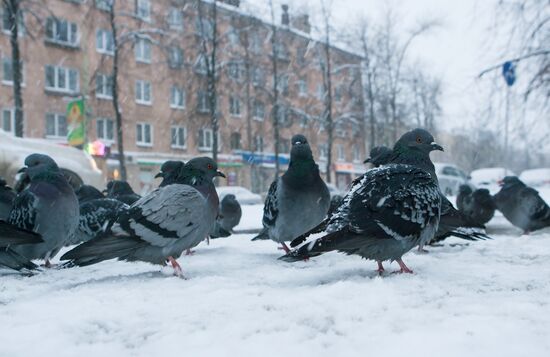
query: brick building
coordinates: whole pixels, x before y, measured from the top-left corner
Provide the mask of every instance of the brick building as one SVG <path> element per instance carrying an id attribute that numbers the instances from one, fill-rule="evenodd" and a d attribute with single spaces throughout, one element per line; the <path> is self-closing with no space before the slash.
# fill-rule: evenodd
<path id="1" fill-rule="evenodd" d="M 187 160 L 198 155 L 211 155 L 212 141 L 202 46 L 204 36 L 212 36 L 211 3 L 202 3 L 205 10 L 199 17 L 196 1 L 118 0 L 115 8 L 120 64 L 118 87 L 123 122 L 124 142 L 129 178 L 133 186 L 147 190 L 155 184 L 153 178 L 161 163 L 168 159 Z M 22 16 L 25 30 L 19 41 L 23 60 L 24 136 L 46 138 L 62 143 L 66 142 L 67 127 L 65 114 L 68 101 L 83 96 L 87 109 L 87 141 L 99 140 L 110 148 L 110 157 L 97 159 L 110 177 L 116 177 L 118 164 L 111 80 L 113 65 L 113 36 L 110 25 L 109 0 L 45 0 L 41 16 Z M 273 90 L 271 25 L 242 11 L 236 1 L 219 2 L 216 25 L 219 38 L 216 66 L 218 72 L 219 164 L 228 176 L 227 184 L 251 187 L 255 192 L 265 192 L 274 175 L 274 147 L 271 114 Z M 323 124 L 323 45 L 310 36 L 308 17 L 304 15 L 293 17 L 285 9 L 281 23 L 277 25 L 277 50 L 279 105 L 281 168 L 287 164 L 291 135 L 303 132 L 308 138 L 322 172 L 326 173 L 326 131 Z M 342 188 L 364 170 L 365 144 L 362 122 L 361 78 L 359 69 L 360 57 L 333 46 L 331 53 L 333 72 L 333 116 L 335 123 L 333 152 L 332 181 Z M 1 77 L 0 92 L 1 128 L 13 132 L 13 101 L 10 47 L 4 15 L 0 39 Z"/>

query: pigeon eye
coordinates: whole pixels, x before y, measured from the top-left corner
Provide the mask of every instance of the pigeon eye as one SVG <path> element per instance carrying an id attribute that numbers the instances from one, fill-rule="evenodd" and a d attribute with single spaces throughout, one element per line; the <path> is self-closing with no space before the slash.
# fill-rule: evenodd
<path id="1" fill-rule="evenodd" d="M 421 137 L 417 137 L 416 140 L 416 142 L 420 144 L 421 142 L 422 144 L 422 138 Z"/>
<path id="2" fill-rule="evenodd" d="M 212 164 L 208 164 L 207 168 L 210 170 L 214 169 L 213 168 L 213 165 Z"/>

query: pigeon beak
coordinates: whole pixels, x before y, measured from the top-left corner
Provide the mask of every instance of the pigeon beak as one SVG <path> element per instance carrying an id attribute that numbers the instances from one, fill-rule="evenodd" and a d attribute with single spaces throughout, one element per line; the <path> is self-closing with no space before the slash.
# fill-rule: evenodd
<path id="1" fill-rule="evenodd" d="M 28 168 L 26 167 L 27 166 L 23 167 L 17 171 L 18 174 L 22 173 L 26 173 L 26 172 Z"/>
<path id="2" fill-rule="evenodd" d="M 221 177 L 226 178 L 225 174 L 223 172 L 219 171 L 217 171 L 216 174 L 216 176 L 220 176 Z"/>
<path id="3" fill-rule="evenodd" d="M 165 175 L 161 172 L 157 173 L 154 177 L 155 178 L 165 177 L 162 175 Z"/>
<path id="4" fill-rule="evenodd" d="M 498 180 L 497 182 L 498 186 L 502 187 L 504 185 L 504 181 L 502 180 Z"/>
<path id="5" fill-rule="evenodd" d="M 366 159 L 365 159 L 363 163 L 370 163 L 372 160 L 370 157 Z"/>
<path id="6" fill-rule="evenodd" d="M 443 147 L 442 147 L 436 143 L 434 142 L 433 142 L 429 145 L 431 145 L 432 150 L 444 151 Z"/>

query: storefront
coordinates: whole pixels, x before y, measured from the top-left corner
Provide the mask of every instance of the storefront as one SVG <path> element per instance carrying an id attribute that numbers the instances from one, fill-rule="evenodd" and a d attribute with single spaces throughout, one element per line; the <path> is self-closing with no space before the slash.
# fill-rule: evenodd
<path id="1" fill-rule="evenodd" d="M 357 177 L 363 174 L 366 170 L 365 166 L 360 164 L 348 163 L 337 163 L 334 165 L 336 176 L 336 185 L 340 190 L 345 191 L 348 189 L 352 181 Z"/>

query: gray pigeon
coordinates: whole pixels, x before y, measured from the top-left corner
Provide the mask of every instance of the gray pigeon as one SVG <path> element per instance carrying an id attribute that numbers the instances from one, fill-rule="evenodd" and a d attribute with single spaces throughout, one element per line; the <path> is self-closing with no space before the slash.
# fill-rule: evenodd
<path id="1" fill-rule="evenodd" d="M 505 218 L 514 225 L 520 228 L 527 234 L 530 232 L 550 226 L 550 208 L 546 202 L 541 198 L 536 190 L 527 186 L 515 176 L 506 176 L 502 181 L 502 186 L 500 191 L 493 196 L 494 201 L 498 210 L 501 211 Z"/>
<path id="2" fill-rule="evenodd" d="M 285 243 L 317 226 L 326 216 L 330 205 L 330 196 L 328 188 L 320 176 L 318 167 L 314 160 L 311 150 L 306 138 L 302 135 L 295 135 L 292 139 L 292 144 L 289 167 L 285 173 L 271 184 L 265 201 L 263 219 L 263 230 L 252 240 L 269 239 L 282 244 L 282 248 L 288 253 L 289 249 Z"/>
<path id="3" fill-rule="evenodd" d="M 469 219 L 469 221 L 477 223 L 479 225 L 483 225 L 489 222 L 493 218 L 496 206 L 492 197 L 487 189 L 478 189 L 474 191 L 467 185 L 461 185 L 459 188 L 459 193 L 457 197 L 457 207 L 459 211 Z"/>
<path id="4" fill-rule="evenodd" d="M 106 197 L 96 188 L 90 185 L 81 185 L 76 191 L 75 193 L 77 197 L 80 204 L 95 199 L 101 199 Z"/>
<path id="5" fill-rule="evenodd" d="M 163 187 L 170 184 L 177 183 L 179 175 L 185 164 L 183 161 L 167 161 L 162 164 L 159 172 L 154 178 L 164 178 L 159 186 L 159 187 Z"/>
<path id="6" fill-rule="evenodd" d="M 391 148 L 384 146 L 376 146 L 371 149 L 370 153 L 370 157 L 365 160 L 364 163 L 371 163 L 374 167 L 378 167 L 386 164 L 390 162 L 393 152 Z"/>
<path id="7" fill-rule="evenodd" d="M 222 200 L 220 204 L 219 215 L 214 228 L 213 232 L 211 232 L 210 237 L 212 238 L 229 237 L 233 232 L 233 228 L 237 226 L 240 222 L 242 215 L 242 211 L 241 207 L 234 194 L 227 194 Z"/>
<path id="8" fill-rule="evenodd" d="M 468 185 L 460 185 L 459 188 L 456 200 L 456 205 L 458 210 L 462 212 L 465 212 L 465 206 L 469 205 L 472 199 L 471 195 L 473 192 L 472 188 Z"/>
<path id="9" fill-rule="evenodd" d="M 44 242 L 38 233 L 19 228 L 4 221 L 0 220 L 0 267 L 4 268 L 8 268 L 16 270 L 21 270 L 23 269 L 32 270 L 38 267 L 27 259 L 14 252 L 10 247 L 19 244 L 34 244 Z"/>
<path id="10" fill-rule="evenodd" d="M 438 228 L 441 205 L 440 191 L 437 182 L 428 172 L 412 165 L 397 163 L 371 169 L 353 182 L 352 187 L 335 213 L 326 220 L 326 236 L 304 244 L 279 259 L 292 262 L 306 259 L 331 251 L 338 251 L 348 254 L 355 254 L 367 259 L 377 260 L 379 274 L 384 271 L 382 262 L 388 260 L 398 262 L 401 273 L 413 273 L 402 260 L 402 256 L 417 245 L 425 244 L 431 240 Z M 413 157 L 417 160 L 429 160 L 429 152 L 442 149 L 428 132 L 422 131 L 410 136 L 410 132 L 402 136 L 396 144 L 396 148 L 403 157 Z M 291 242 L 293 247 L 300 242 Z"/>
<path id="11" fill-rule="evenodd" d="M 61 257 L 62 260 L 71 260 L 73 265 L 84 266 L 115 258 L 127 261 L 143 261 L 155 264 L 164 264 L 167 260 L 171 263 L 177 276 L 182 276 L 181 268 L 175 259 L 181 255 L 184 250 L 192 248 L 204 240 L 214 224 L 218 211 L 219 200 L 212 181 L 216 176 L 226 177 L 217 168 L 216 163 L 210 158 L 202 157 L 190 160 L 185 166 L 177 183 L 158 188 L 132 205 L 129 210 L 121 215 L 110 233 L 95 238 L 78 246 Z"/>
<path id="12" fill-rule="evenodd" d="M 54 160 L 50 156 L 39 154 L 32 154 L 25 159 L 26 173 L 31 181 L 29 187 L 17 195 L 7 223 L 9 223 L 23 229 L 29 230 L 39 233 L 44 241 L 43 243 L 27 245 L 20 245 L 12 247 L 13 251 L 28 259 L 44 259 L 46 267 L 50 267 L 50 258 L 54 257 L 57 253 L 73 235 L 78 225 L 79 209 L 78 201 L 73 189 L 66 179 Z"/>
<path id="13" fill-rule="evenodd" d="M 137 201 L 142 197 L 135 193 L 131 187 L 128 182 L 124 181 L 117 180 L 113 180 L 108 182 L 107 187 L 105 191 L 108 198 L 116 199 L 126 204 L 131 205 Z"/>
<path id="14" fill-rule="evenodd" d="M 0 220 L 6 220 L 8 217 L 12 207 L 14 200 L 16 196 L 16 192 L 12 188 L 8 186 L 5 180 L 0 176 Z"/>

